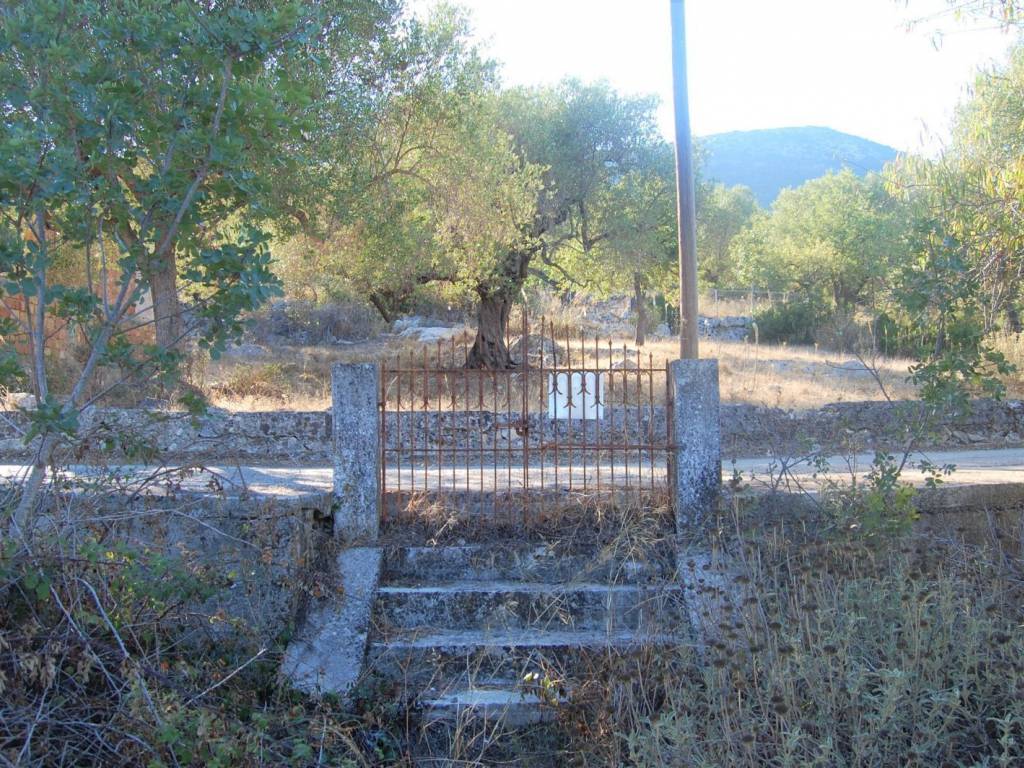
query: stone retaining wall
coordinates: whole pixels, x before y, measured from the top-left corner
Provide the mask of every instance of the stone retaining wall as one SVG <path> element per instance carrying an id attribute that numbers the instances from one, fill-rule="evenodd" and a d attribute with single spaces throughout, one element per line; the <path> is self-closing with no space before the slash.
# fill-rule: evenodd
<path id="1" fill-rule="evenodd" d="M 851 446 L 863 449 L 901 449 L 915 430 L 910 425 L 924 425 L 930 435 L 922 447 L 934 448 L 993 447 L 1018 446 L 1024 444 L 1024 402 L 980 400 L 973 402 L 969 414 L 944 414 L 930 420 L 922 403 L 907 401 L 890 403 L 873 401 L 831 404 L 818 409 L 796 411 L 743 405 L 722 406 L 722 456 L 786 455 L 819 448 L 830 450 Z"/>
<path id="2" fill-rule="evenodd" d="M 324 584 L 329 583 L 331 555 L 334 549 L 329 520 L 332 499 L 328 494 L 297 494 L 285 499 L 252 494 L 243 498 L 224 496 L 210 492 L 181 492 L 170 495 L 141 495 L 76 491 L 44 496 L 38 525 L 40 532 L 55 532 L 68 542 L 103 531 L 105 547 L 115 542 L 131 549 L 160 553 L 168 558 L 168 565 L 202 578 L 210 593 L 189 602 L 187 624 L 182 627 L 189 642 L 202 645 L 229 642 L 265 648 L 290 629 L 303 611 L 312 574 L 317 573 Z"/>
<path id="3" fill-rule="evenodd" d="M 184 414 L 121 409 L 94 409 L 83 415 L 82 423 L 88 437 L 79 457 L 84 462 L 106 456 L 115 460 L 150 461 L 154 458 L 131 451 L 136 444 L 150 445 L 160 459 L 182 463 L 233 464 L 298 464 L 329 465 L 332 461 L 332 419 L 329 411 L 214 412 L 198 420 Z M 721 407 L 722 457 L 795 454 L 816 446 L 828 450 L 851 444 L 867 449 L 877 447 L 900 448 L 908 435 L 901 425 L 920 416 L 921 406 L 916 403 L 857 402 L 830 405 L 819 409 L 796 411 L 727 404 Z M 384 430 L 389 445 L 402 444 L 431 447 L 476 446 L 480 440 L 522 441 L 512 424 L 519 415 L 470 412 L 446 413 L 403 414 L 400 434 L 394 413 L 390 413 Z M 933 448 L 1016 446 L 1024 444 L 1024 403 L 976 401 L 969 416 L 941 418 L 927 446 Z M 630 442 L 648 434 L 664 435 L 664 411 L 656 407 L 653 412 L 610 408 L 600 430 L 602 441 Z M 29 423 L 23 413 L 0 413 L 0 461 L 22 461 L 31 454 L 22 439 Z M 568 431 L 586 429 L 593 439 L 596 422 L 562 422 L 540 428 L 535 414 L 528 433 L 534 441 L 559 435 L 559 440 L 569 439 Z"/>

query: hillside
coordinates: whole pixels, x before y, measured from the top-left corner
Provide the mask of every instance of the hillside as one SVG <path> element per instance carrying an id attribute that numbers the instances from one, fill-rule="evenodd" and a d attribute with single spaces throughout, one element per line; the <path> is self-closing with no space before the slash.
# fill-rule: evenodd
<path id="1" fill-rule="evenodd" d="M 808 180 L 846 166 L 858 173 L 877 171 L 897 156 L 895 148 L 828 128 L 809 126 L 732 132 L 709 135 L 699 139 L 707 153 L 704 175 L 728 185 L 741 184 L 750 187 L 763 207 L 770 205 L 782 188 L 798 186 Z"/>

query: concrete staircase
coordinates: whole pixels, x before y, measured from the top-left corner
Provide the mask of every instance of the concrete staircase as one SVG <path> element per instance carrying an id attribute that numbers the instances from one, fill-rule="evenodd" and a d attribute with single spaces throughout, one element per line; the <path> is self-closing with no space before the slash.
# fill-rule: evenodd
<path id="1" fill-rule="evenodd" d="M 513 728 L 538 723 L 554 716 L 559 705 L 572 690 L 574 672 L 606 655 L 632 653 L 652 644 L 674 643 L 686 636 L 687 619 L 671 550 L 619 556 L 605 548 L 568 548 L 533 543 L 520 545 L 479 544 L 429 547 L 396 547 L 385 550 L 382 577 L 371 619 L 367 670 L 397 690 L 419 715 L 421 727 L 477 721 Z"/>

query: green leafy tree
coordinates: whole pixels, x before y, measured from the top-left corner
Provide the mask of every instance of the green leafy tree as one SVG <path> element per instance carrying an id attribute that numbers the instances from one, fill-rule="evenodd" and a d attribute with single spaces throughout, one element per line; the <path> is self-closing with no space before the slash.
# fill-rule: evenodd
<path id="1" fill-rule="evenodd" d="M 641 346 L 645 343 L 649 320 L 647 308 L 651 294 L 674 295 L 678 287 L 678 254 L 674 152 L 667 142 L 652 141 L 639 155 L 631 170 L 602 187 L 591 206 L 592 216 L 605 236 L 586 254 L 575 240 L 570 240 L 558 254 L 558 263 L 568 274 L 586 276 L 573 281 L 587 291 L 601 295 L 632 293 L 631 304 L 636 317 L 635 343 Z M 698 261 L 702 280 L 721 286 L 735 277 L 729 250 L 733 239 L 748 226 L 758 207 L 753 194 L 745 187 L 728 187 L 701 180 L 697 184 Z"/>
<path id="2" fill-rule="evenodd" d="M 500 90 L 491 64 L 469 43 L 466 18 L 444 6 L 425 22 L 410 21 L 400 34 L 393 56 L 403 64 L 381 94 L 376 121 L 358 138 L 356 175 L 337 174 L 340 181 L 310 219 L 325 270 L 370 300 L 389 321 L 422 286 L 445 286 L 445 290 L 477 304 L 477 336 L 466 361 L 469 366 L 504 368 L 514 365 L 504 339 L 510 312 L 531 274 L 553 282 L 571 278 L 562 260 L 573 249 L 588 258 L 621 231 L 619 214 L 608 205 L 616 185 L 624 188 L 649 160 L 649 152 L 661 143 L 654 128 L 652 100 L 623 98 L 607 86 L 568 82 L 554 88 Z"/>
<path id="3" fill-rule="evenodd" d="M 76 438 L 79 411 L 106 393 L 89 391 L 99 369 L 111 365 L 126 373 L 121 384 L 171 376 L 180 357 L 179 342 L 192 331 L 214 352 L 240 330 L 240 315 L 257 307 L 277 290 L 264 234 L 254 227 L 253 203 L 270 199 L 258 158 L 301 140 L 316 47 L 343 28 L 347 9 L 384 12 L 373 3 L 195 3 L 188 0 L 99 1 L 21 0 L 0 8 L 0 106 L 5 116 L 0 138 L 0 270 L 4 295 L 24 300 L 14 315 L 29 351 L 29 377 L 39 401 L 31 432 L 42 439 L 15 518 L 25 521 L 57 446 Z M 52 392 L 46 365 L 47 317 L 66 319 L 86 339 L 87 355 L 67 394 Z M 130 319 L 148 289 L 152 292 L 157 345 L 132 343 Z M 87 284 L 59 283 L 61 252 L 68 247 L 83 255 Z M 179 306 L 182 294 L 190 300 L 188 321 Z"/>
<path id="4" fill-rule="evenodd" d="M 903 216 L 896 202 L 887 193 L 881 177 L 874 175 L 862 178 L 846 170 L 807 182 L 799 188 L 782 191 L 770 211 L 756 215 L 750 228 L 733 241 L 734 257 L 740 278 L 746 283 L 800 291 L 810 298 L 835 308 L 848 310 L 882 287 L 894 264 L 900 263 L 907 255 Z"/>
<path id="5" fill-rule="evenodd" d="M 1024 46 L 1017 44 L 1006 63 L 979 72 L 971 95 L 957 110 L 951 145 L 935 160 L 910 157 L 892 168 L 888 176 L 889 190 L 913 212 L 914 233 L 913 257 L 899 273 L 896 307 L 906 325 L 923 332 L 914 376 L 928 397 L 948 400 L 951 408 L 965 409 L 968 393 L 1003 394 L 1001 378 L 1013 370 L 1004 357 L 989 346 L 985 337 L 999 327 L 1020 332 L 1022 295 L 1020 282 L 1024 261 L 1024 240 L 1021 236 L 1021 205 L 1024 200 L 1024 101 Z M 1021 27 L 1021 4 L 1010 0 L 949 0 L 958 20 L 994 20 L 1008 30 Z"/>
<path id="6" fill-rule="evenodd" d="M 578 238 L 568 240 L 555 256 L 559 271 L 547 270 L 551 281 L 564 288 L 577 287 L 592 295 L 631 294 L 631 305 L 636 318 L 635 341 L 639 347 L 645 344 L 649 325 L 648 306 L 651 292 L 664 292 L 672 289 L 678 279 L 675 209 L 674 158 L 671 146 L 664 142 L 651 144 L 637 159 L 632 169 L 602 186 L 590 204 L 591 226 L 603 235 L 586 250 Z M 562 281 L 555 280 L 559 274 L 564 274 Z"/>
<path id="7" fill-rule="evenodd" d="M 620 216 L 608 215 L 608 201 L 616 185 L 630 186 L 630 178 L 642 178 L 652 152 L 661 142 L 654 125 L 654 99 L 624 97 L 603 83 L 587 85 L 568 80 L 555 88 L 515 89 L 500 95 L 500 125 L 512 135 L 516 156 L 524 166 L 532 164 L 543 169 L 528 219 L 519 228 L 519 237 L 483 271 L 473 289 L 477 299 L 477 334 L 467 363 L 472 366 L 502 368 L 513 364 L 504 340 L 509 313 L 532 269 L 568 277 L 559 256 L 572 248 L 585 260 L 623 231 Z"/>
<path id="8" fill-rule="evenodd" d="M 977 77 L 972 95 L 957 111 L 952 145 L 937 164 L 918 164 L 921 180 L 938 194 L 944 209 L 943 217 L 949 234 L 965 247 L 983 298 L 985 331 L 991 330 L 1004 318 L 1011 331 L 1021 331 L 1022 277 L 1024 273 L 1024 117 L 1024 46 L 1017 46 L 1006 64 L 983 72 Z"/>
<path id="9" fill-rule="evenodd" d="M 498 247 L 505 247 L 517 238 L 525 204 L 534 195 L 538 168 L 520 162 L 513 152 L 509 135 L 498 127 L 495 70 L 468 41 L 468 21 L 462 13 L 442 5 L 426 20 L 406 19 L 380 58 L 391 74 L 376 81 L 378 90 L 370 109 L 373 117 L 353 132 L 346 128 L 322 141 L 324 166 L 329 169 L 318 199 L 300 212 L 302 245 L 289 258 L 288 272 L 323 288 L 327 294 L 348 290 L 368 298 L 388 322 L 404 309 L 422 286 L 442 284 L 452 293 L 465 296 Z"/>
<path id="10" fill-rule="evenodd" d="M 753 193 L 749 188 L 742 186 L 727 187 L 719 183 L 703 183 L 699 185 L 697 195 L 697 244 L 699 279 L 705 286 L 726 287 L 738 284 L 737 267 L 733 259 L 732 244 L 734 239 L 748 227 L 760 209 Z"/>

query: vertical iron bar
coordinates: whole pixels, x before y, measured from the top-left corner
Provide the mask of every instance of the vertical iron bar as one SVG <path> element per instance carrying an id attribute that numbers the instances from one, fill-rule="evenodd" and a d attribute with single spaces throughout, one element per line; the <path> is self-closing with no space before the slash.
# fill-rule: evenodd
<path id="1" fill-rule="evenodd" d="M 386 373 L 382 372 L 382 382 L 393 374 L 395 383 L 396 403 L 394 422 L 395 428 L 394 449 L 389 449 L 386 435 L 384 439 L 384 455 L 386 459 L 382 468 L 382 509 L 385 509 L 388 463 L 387 459 L 389 454 L 393 457 L 392 461 L 396 475 L 395 484 L 396 493 L 395 498 L 397 504 L 401 505 L 402 491 L 401 479 L 402 467 L 402 457 L 401 453 L 403 446 L 401 427 L 401 387 L 402 365 L 399 351 L 393 360 L 393 370 Z M 386 389 L 382 398 L 383 404 L 382 419 L 386 420 L 388 409 L 388 393 Z"/>
<path id="2" fill-rule="evenodd" d="M 427 412 L 429 407 L 428 348 L 425 343 L 422 347 L 422 362 L 423 396 L 422 407 L 419 416 L 419 420 L 423 434 L 423 467 L 422 471 L 423 479 L 423 492 L 427 492 L 430 453 L 429 438 L 432 431 L 427 424 Z"/>
<path id="3" fill-rule="evenodd" d="M 546 429 L 548 415 L 546 402 L 540 402 L 538 410 L 537 425 L 538 429 L 539 469 L 540 496 L 539 503 L 541 516 L 543 519 L 546 493 L 545 477 Z M 546 355 L 545 336 L 545 318 L 542 314 L 541 321 L 539 347 L 540 351 L 539 380 L 538 384 L 539 390 L 546 392 L 545 359 Z"/>
<path id="4" fill-rule="evenodd" d="M 506 486 L 506 512 L 511 523 L 512 505 L 510 499 L 512 484 L 512 476 L 511 467 L 514 455 L 513 434 L 511 403 L 513 383 L 513 369 L 508 369 L 504 372 L 506 384 L 505 388 L 506 410 L 505 426 L 507 438 L 505 448 Z"/>
<path id="5" fill-rule="evenodd" d="M 442 365 L 441 358 L 441 340 L 439 339 L 436 344 L 435 357 L 435 366 L 434 375 L 437 385 L 437 408 L 435 416 L 435 438 L 437 470 L 437 491 L 440 495 L 443 486 L 442 471 L 442 467 L 443 461 L 441 436 L 442 432 L 442 390 L 441 383 L 443 374 L 441 372 Z"/>
<path id="6" fill-rule="evenodd" d="M 675 395 L 667 360 L 665 366 L 665 393 L 666 397 L 664 417 L 665 415 L 664 435 L 666 443 L 666 481 L 669 486 L 669 492 L 673 500 L 676 490 L 672 481 L 674 470 L 675 454 L 674 439 L 674 399 Z"/>
<path id="7" fill-rule="evenodd" d="M 497 441 L 499 412 L 498 405 L 498 396 L 497 392 L 498 388 L 496 371 L 492 370 L 490 374 L 492 395 L 492 449 L 491 453 L 492 473 L 492 486 L 491 490 L 492 508 L 492 515 L 496 520 L 497 514 L 497 493 L 498 489 L 497 470 L 498 443 Z"/>
<path id="8" fill-rule="evenodd" d="M 627 360 L 629 360 L 629 351 L 623 343 L 623 461 L 626 466 L 626 487 L 630 487 L 630 453 L 627 446 L 629 445 L 629 435 L 627 431 L 629 428 L 630 404 L 630 373 L 627 364 Z"/>
<path id="9" fill-rule="evenodd" d="M 470 389 L 471 375 L 468 368 L 466 368 L 465 363 L 467 352 L 467 342 L 464 334 L 462 343 L 463 353 L 461 357 L 462 367 L 465 372 L 465 376 L 464 380 L 465 388 L 464 396 L 466 416 L 468 425 L 471 405 L 470 402 L 471 394 Z M 466 440 L 464 454 L 465 494 L 468 503 L 470 497 L 470 467 L 472 460 L 472 440 Z M 480 435 L 480 414 L 476 414 L 476 427 L 473 431 Z"/>
<path id="10" fill-rule="evenodd" d="M 643 487 L 643 437 L 641 437 L 643 430 L 642 413 L 643 415 L 643 380 L 640 373 L 640 366 L 643 365 L 640 359 L 640 350 L 638 346 L 637 351 L 637 457 L 637 485 L 642 491 Z"/>
<path id="11" fill-rule="evenodd" d="M 653 354 L 649 352 L 648 359 L 649 397 L 649 412 L 648 416 L 649 420 L 647 434 L 648 452 L 651 470 L 650 471 L 650 486 L 653 491 L 655 483 L 655 468 L 654 431 L 655 411 L 654 407 L 653 362 Z"/>
<path id="12" fill-rule="evenodd" d="M 587 405 L 588 376 L 586 360 L 585 338 L 583 330 L 581 326 L 580 333 L 581 380 L 581 391 L 584 406 L 582 414 L 583 418 L 582 427 L 582 441 L 583 449 L 581 452 L 581 457 L 583 477 L 583 491 L 585 495 L 588 487 L 587 468 L 587 448 L 588 432 L 586 403 Z"/>
<path id="13" fill-rule="evenodd" d="M 549 375 L 549 380 L 545 386 L 550 383 L 549 397 L 554 405 L 554 417 L 551 424 L 553 436 L 554 486 L 557 493 L 560 489 L 559 479 L 560 465 L 560 420 L 558 416 L 558 393 L 559 369 L 560 363 L 557 348 L 557 339 L 553 319 L 549 325 L 549 329 L 553 355 L 552 366 L 552 371 Z"/>
<path id="14" fill-rule="evenodd" d="M 460 412 L 457 401 L 458 387 L 456 382 L 451 388 L 451 396 L 452 412 L 451 417 L 453 426 L 452 431 L 453 436 L 452 451 L 452 494 L 457 490 L 457 479 L 456 472 L 458 464 L 458 457 L 461 446 L 459 435 L 463 434 L 463 430 L 459 428 L 456 422 Z M 465 377 L 464 369 L 459 373 L 454 372 L 460 370 L 455 366 L 456 350 L 456 342 L 454 334 L 451 339 L 450 369 L 453 371 L 452 375 L 457 382 L 459 376 Z"/>
<path id="15" fill-rule="evenodd" d="M 567 409 L 567 417 L 566 421 L 568 458 L 568 490 L 572 494 L 576 455 L 576 433 L 574 421 L 575 402 L 573 398 L 573 380 L 574 376 L 571 337 L 567 326 L 565 330 L 565 335 L 567 362 Z"/>
<path id="16" fill-rule="evenodd" d="M 608 392 L 606 398 L 609 408 L 609 446 L 610 482 L 613 492 L 615 487 L 615 455 L 614 446 L 616 442 L 614 415 L 612 408 L 613 402 L 614 380 L 612 340 L 608 338 Z"/>
<path id="17" fill-rule="evenodd" d="M 601 482 L 601 472 L 602 454 L 601 450 L 604 419 L 604 395 L 602 383 L 603 379 L 600 369 L 600 349 L 599 336 L 595 334 L 595 344 L 594 349 L 595 353 L 594 364 L 595 394 L 595 435 L 596 457 L 595 463 L 596 469 L 596 489 L 600 492 Z"/>
<path id="18" fill-rule="evenodd" d="M 378 510 L 381 525 L 387 521 L 387 515 L 384 502 L 385 496 L 387 457 L 386 426 L 386 418 L 387 380 L 388 374 L 386 361 L 380 364 L 379 369 L 378 398 L 378 416 L 379 420 L 378 439 Z"/>
<path id="19" fill-rule="evenodd" d="M 396 438 L 395 445 L 396 449 L 397 495 L 398 503 L 401 504 L 402 484 L 402 459 L 401 452 L 403 448 L 401 421 L 402 414 L 401 385 L 403 373 L 403 369 L 401 351 L 399 351 L 396 357 L 395 367 L 397 371 L 396 376 L 396 414 L 395 418 L 396 426 Z M 385 400 L 385 411 L 387 406 L 386 398 Z"/>
<path id="20" fill-rule="evenodd" d="M 529 479 L 529 463 L 530 459 L 529 442 L 530 438 L 529 405 L 529 331 L 527 314 L 525 305 L 522 310 L 522 332 L 520 344 L 521 348 L 522 382 L 522 404 L 520 418 L 522 423 L 523 467 L 522 494 L 524 498 L 523 509 L 523 524 L 527 524 L 527 505 L 524 500 L 530 486 Z"/>

